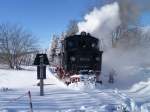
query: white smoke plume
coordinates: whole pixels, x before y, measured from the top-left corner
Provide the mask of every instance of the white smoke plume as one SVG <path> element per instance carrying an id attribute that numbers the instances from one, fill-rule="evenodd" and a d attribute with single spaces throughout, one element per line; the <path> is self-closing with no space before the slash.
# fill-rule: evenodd
<path id="1" fill-rule="evenodd" d="M 138 20 L 138 16 L 139 16 L 141 12 L 139 11 L 137 6 L 136 5 L 136 1 L 134 4 L 134 1 L 130 0 L 115 0 L 119 2 L 117 2 L 111 3 L 99 8 L 95 8 L 90 12 L 84 16 L 84 20 L 78 23 L 79 32 L 85 31 L 90 33 L 101 40 L 103 40 L 103 43 L 107 49 L 105 49 L 103 56 L 103 64 L 110 66 L 110 68 L 114 68 L 117 72 L 122 71 L 126 67 L 137 66 L 150 65 L 150 61 L 148 61 L 150 56 L 150 53 L 147 52 L 150 50 L 149 44 L 146 47 L 142 45 L 147 45 L 144 43 L 149 43 L 150 38 L 150 36 L 147 36 L 144 40 L 143 37 L 145 36 L 141 36 L 136 33 L 133 32 L 129 33 L 127 32 L 126 35 L 120 35 L 123 37 L 123 41 L 122 39 L 119 44 L 121 44 L 127 46 L 128 48 L 128 50 L 125 46 L 124 49 L 121 49 L 120 46 L 116 47 L 117 48 L 112 48 L 112 32 L 115 31 L 118 26 L 124 26 L 121 28 L 125 28 L 125 30 L 132 27 L 131 26 L 137 20 Z M 127 77 L 129 73 L 121 72 L 120 75 L 123 76 L 127 75 Z"/>
<path id="2" fill-rule="evenodd" d="M 134 1 L 130 0 L 115 0 L 118 1 L 110 4 L 107 4 L 99 8 L 95 8 L 90 12 L 84 16 L 84 20 L 78 23 L 79 32 L 85 31 L 90 33 L 101 40 L 104 48 L 104 56 L 103 60 L 105 61 L 105 60 L 114 65 L 111 66 L 113 66 L 123 64 L 129 65 L 132 64 L 137 65 L 142 63 L 142 64 L 146 62 L 141 55 L 145 54 L 145 59 L 150 56 L 150 54 L 146 52 L 150 49 L 149 44 L 150 37 L 150 36 L 147 36 L 145 40 L 144 37 L 146 35 L 140 35 L 140 32 L 136 32 L 135 33 L 136 29 L 134 29 L 128 32 L 126 31 L 125 35 L 123 34 L 120 41 L 119 42 L 119 46 L 115 47 L 117 48 L 112 48 L 112 32 L 116 31 L 116 28 L 118 28 L 118 26 L 123 26 L 127 31 L 129 25 L 131 26 L 137 19 L 138 21 L 138 16 L 141 13 L 138 7 L 140 7 Z M 111 63 L 112 59 L 114 61 Z M 124 47 L 123 49 L 120 47 Z"/>
<path id="3" fill-rule="evenodd" d="M 95 8 L 89 13 L 85 15 L 84 19 L 85 20 L 78 23 L 79 31 L 80 32 L 85 31 L 90 33 L 94 36 L 100 38 L 98 39 L 103 39 L 105 44 L 108 44 L 109 43 L 108 39 L 109 40 L 111 35 L 110 34 L 115 30 L 117 26 L 119 26 L 121 22 L 119 16 L 119 6 L 117 2 L 114 3 L 105 5 L 105 6 L 99 8 Z"/>

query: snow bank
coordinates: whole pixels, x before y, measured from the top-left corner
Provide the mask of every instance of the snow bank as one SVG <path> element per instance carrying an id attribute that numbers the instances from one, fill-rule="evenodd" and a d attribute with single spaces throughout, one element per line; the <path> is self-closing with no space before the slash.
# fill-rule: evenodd
<path id="1" fill-rule="evenodd" d="M 137 78 L 141 77 L 141 80 L 137 79 L 139 80 L 128 90 L 110 89 L 112 87 L 121 87 L 123 83 L 119 83 L 121 84 L 116 86 L 117 82 L 111 85 L 114 85 L 112 86 L 104 85 L 103 84 L 101 88 L 89 88 L 90 85 L 85 86 L 84 83 L 79 83 L 70 85 L 69 87 L 55 77 L 55 74 L 52 74 L 47 68 L 47 78 L 48 79 L 44 80 L 45 86 L 44 85 L 45 92 L 45 96 L 41 97 L 40 95 L 39 97 L 39 87 L 37 86 L 36 71 L 32 70 L 33 71 L 21 70 L 23 71 L 11 70 L 6 70 L 0 69 L 0 87 L 5 87 L 12 88 L 13 91 L 0 91 L 0 104 L 3 104 L 8 103 L 5 107 L 0 107 L 1 108 L 3 108 L 4 112 L 14 111 L 15 112 L 25 112 L 29 110 L 29 105 L 28 101 L 29 101 L 28 97 L 26 96 L 18 101 L 17 102 L 9 103 L 10 100 L 18 97 L 27 92 L 27 90 L 31 90 L 33 105 L 34 111 L 37 112 L 78 112 L 89 112 L 93 111 L 98 112 L 119 112 L 125 110 L 129 111 L 130 112 L 139 112 L 141 109 L 141 112 L 145 112 L 150 110 L 149 107 L 149 97 L 150 86 L 149 88 L 150 79 L 147 79 L 150 72 L 149 73 L 149 68 L 133 67 L 129 67 L 125 69 L 133 72 L 130 75 L 136 78 L 136 74 L 138 76 Z M 131 82 L 130 77 L 126 77 L 130 83 L 130 80 Z M 139 97 L 141 97 L 140 101 Z M 145 97 L 145 99 L 141 98 Z M 126 87 L 128 86 L 127 84 Z"/>
<path id="2" fill-rule="evenodd" d="M 0 88 L 6 87 L 9 88 L 21 88 L 30 87 L 31 85 L 35 85 L 37 80 L 36 79 L 36 72 L 24 70 L 20 71 L 21 70 L 16 71 L 18 70 L 8 70 L 0 69 Z"/>

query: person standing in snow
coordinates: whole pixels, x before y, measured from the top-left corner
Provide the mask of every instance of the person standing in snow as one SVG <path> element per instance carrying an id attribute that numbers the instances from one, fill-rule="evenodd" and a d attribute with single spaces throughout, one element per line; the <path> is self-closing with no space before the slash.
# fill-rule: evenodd
<path id="1" fill-rule="evenodd" d="M 116 73 L 114 69 L 112 69 L 109 74 L 109 78 L 108 82 L 110 83 L 114 83 L 114 75 L 116 75 Z"/>

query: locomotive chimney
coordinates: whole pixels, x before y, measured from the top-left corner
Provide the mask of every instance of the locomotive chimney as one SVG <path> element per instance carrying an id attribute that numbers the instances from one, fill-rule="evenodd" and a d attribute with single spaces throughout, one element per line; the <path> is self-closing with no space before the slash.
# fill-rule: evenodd
<path id="1" fill-rule="evenodd" d="M 86 36 L 86 32 L 84 31 L 82 31 L 81 34 L 81 36 Z"/>

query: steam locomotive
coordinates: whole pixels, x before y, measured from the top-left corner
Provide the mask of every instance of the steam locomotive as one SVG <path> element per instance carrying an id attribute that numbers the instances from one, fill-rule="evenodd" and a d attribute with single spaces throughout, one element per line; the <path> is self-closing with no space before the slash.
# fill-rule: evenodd
<path id="1" fill-rule="evenodd" d="M 102 52 L 99 48 L 99 40 L 96 38 L 92 36 L 89 33 L 83 32 L 82 31 L 80 35 L 72 35 L 64 38 L 64 39 L 62 43 L 62 47 L 60 55 L 60 61 L 62 70 L 60 69 L 58 73 L 60 75 L 61 75 L 63 74 L 68 76 L 69 74 L 69 77 L 75 74 L 82 74 L 94 75 L 97 77 L 96 80 L 99 81 L 98 77 L 99 77 L 101 70 L 102 58 L 103 50 Z M 62 78 L 64 76 L 61 76 L 61 77 Z M 91 73 L 92 71 L 92 74 Z"/>

